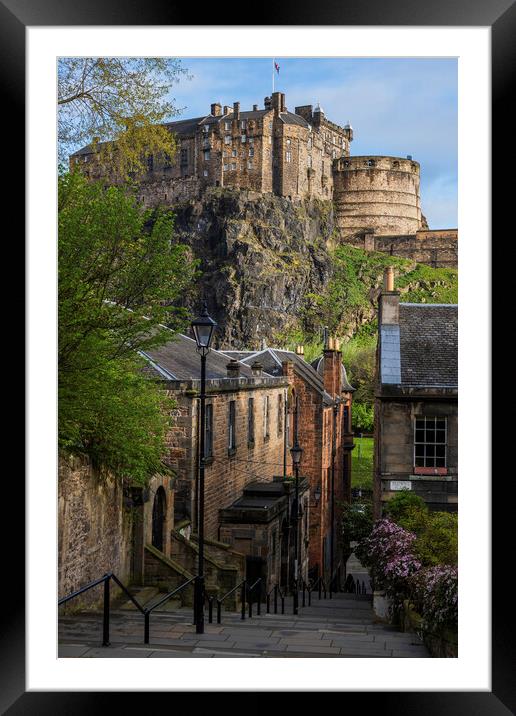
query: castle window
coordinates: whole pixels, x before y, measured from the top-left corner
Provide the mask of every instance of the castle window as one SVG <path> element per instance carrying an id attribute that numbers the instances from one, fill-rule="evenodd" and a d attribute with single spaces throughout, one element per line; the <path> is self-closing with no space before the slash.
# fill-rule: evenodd
<path id="1" fill-rule="evenodd" d="M 223 171 L 228 171 L 229 166 L 228 164 L 224 164 L 223 167 Z"/>
<path id="2" fill-rule="evenodd" d="M 210 159 L 210 150 L 206 150 L 203 152 L 204 160 L 205 161 L 209 161 Z"/>
<path id="3" fill-rule="evenodd" d="M 289 137 L 286 141 L 287 146 L 290 146 L 291 144 L 291 140 Z"/>
<path id="4" fill-rule="evenodd" d="M 248 402 L 248 444 L 250 445 L 254 444 L 254 399 L 249 397 Z"/>
<path id="5" fill-rule="evenodd" d="M 252 169 L 253 167 L 253 163 L 252 161 L 248 161 L 247 166 L 248 169 Z"/>
<path id="6" fill-rule="evenodd" d="M 269 123 L 269 129 L 271 130 L 273 129 L 273 125 L 272 121 L 270 122 Z"/>
<path id="7" fill-rule="evenodd" d="M 237 170 L 236 169 L 236 163 L 231 163 L 230 168 L 233 171 Z"/>
<path id="8" fill-rule="evenodd" d="M 313 156 L 309 155 L 307 157 L 307 166 L 308 168 L 312 168 L 312 157 Z"/>
<path id="9" fill-rule="evenodd" d="M 246 122 L 247 121 L 243 120 L 241 122 L 241 129 L 244 130 L 246 129 Z"/>
<path id="10" fill-rule="evenodd" d="M 272 138 L 273 137 L 269 136 L 269 145 L 273 144 L 272 143 Z"/>
<path id="11" fill-rule="evenodd" d="M 288 151 L 286 153 L 286 162 L 289 163 L 291 162 L 291 153 L 292 152 Z"/>
<path id="12" fill-rule="evenodd" d="M 254 157 L 254 149 L 255 148 L 251 147 L 249 149 L 249 155 L 250 157 Z"/>
<path id="13" fill-rule="evenodd" d="M 242 134 L 241 137 L 241 142 L 244 143 L 246 142 L 247 138 L 245 134 Z"/>
<path id="14" fill-rule="evenodd" d="M 226 131 L 230 131 L 231 129 L 231 123 L 230 121 L 226 121 L 225 124 L 225 129 Z"/>
<path id="15" fill-rule="evenodd" d="M 209 131 L 209 127 L 208 125 L 204 125 L 203 128 L 204 133 L 208 133 Z"/>
<path id="16" fill-rule="evenodd" d="M 337 151 L 335 148 L 332 152 L 332 157 L 334 160 L 337 156 Z"/>
<path id="17" fill-rule="evenodd" d="M 236 157 L 237 155 L 237 151 L 236 149 L 232 149 L 231 157 L 232 155 L 232 157 Z"/>
<path id="18" fill-rule="evenodd" d="M 206 170 L 203 170 L 203 175 L 204 177 L 208 177 L 208 170 L 204 169 Z"/>
<path id="19" fill-rule="evenodd" d="M 399 163 L 398 161 L 394 161 L 393 164 L 393 168 L 395 169 L 399 168 Z"/>
<path id="20" fill-rule="evenodd" d="M 225 135 L 224 139 L 224 143 L 226 144 L 230 144 L 231 142 L 231 135 Z"/>
<path id="21" fill-rule="evenodd" d="M 250 137 L 249 136 L 248 141 L 250 144 L 254 143 L 254 137 Z"/>
<path id="22" fill-rule="evenodd" d="M 282 434 L 283 428 L 283 398 L 281 394 L 278 397 L 278 402 L 277 425 L 277 433 L 279 437 Z"/>
<path id="23" fill-rule="evenodd" d="M 367 160 L 363 163 L 367 166 L 372 166 L 374 167 L 376 163 L 375 160 L 371 159 Z"/>
<path id="24" fill-rule="evenodd" d="M 312 139 L 310 136 L 307 141 L 307 145 L 308 149 L 312 149 Z"/>

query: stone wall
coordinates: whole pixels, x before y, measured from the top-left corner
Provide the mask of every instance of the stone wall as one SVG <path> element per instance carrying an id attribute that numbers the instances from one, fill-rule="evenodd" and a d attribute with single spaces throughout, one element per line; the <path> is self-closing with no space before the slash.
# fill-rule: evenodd
<path id="1" fill-rule="evenodd" d="M 114 480 L 102 479 L 86 459 L 60 457 L 59 462 L 58 487 L 58 596 L 63 597 L 110 571 L 114 572 L 124 584 L 128 584 L 131 579 L 131 534 L 132 520 L 131 511 L 124 506 L 124 497 L 121 485 Z M 71 603 L 74 607 L 97 604 L 102 598 L 102 587 L 97 587 Z"/>
<path id="2" fill-rule="evenodd" d="M 436 268 L 458 268 L 458 229 L 436 230 L 420 229 L 415 234 L 399 235 L 388 235 L 384 236 L 364 231 L 344 238 L 345 242 L 367 251 L 375 251 L 387 253 L 407 259 L 426 264 Z"/>
<path id="3" fill-rule="evenodd" d="M 420 164 L 412 160 L 393 157 L 371 156 L 356 156 L 337 159 L 333 164 L 334 201 L 336 224 L 342 239 L 364 230 L 372 231 L 377 235 L 394 235 L 415 234 L 422 226 L 420 202 Z"/>

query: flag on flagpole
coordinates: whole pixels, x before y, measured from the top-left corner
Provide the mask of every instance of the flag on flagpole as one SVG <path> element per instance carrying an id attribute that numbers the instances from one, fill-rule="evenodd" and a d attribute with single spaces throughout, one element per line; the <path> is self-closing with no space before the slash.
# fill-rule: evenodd
<path id="1" fill-rule="evenodd" d="M 279 76 L 280 71 L 280 67 L 275 61 L 274 63 L 274 67 L 276 71 L 278 74 Z"/>

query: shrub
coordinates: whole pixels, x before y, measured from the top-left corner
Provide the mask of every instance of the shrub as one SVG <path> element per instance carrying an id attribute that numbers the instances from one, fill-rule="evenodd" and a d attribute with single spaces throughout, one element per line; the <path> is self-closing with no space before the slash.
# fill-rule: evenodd
<path id="1" fill-rule="evenodd" d="M 389 597 L 393 600 L 393 605 L 396 609 L 401 603 L 406 591 L 406 579 L 421 568 L 421 562 L 413 555 L 413 544 L 417 536 L 388 519 L 382 519 L 376 522 L 370 535 L 362 540 L 356 548 L 355 552 L 362 565 L 368 568 L 375 589 L 384 589 Z"/>
<path id="2" fill-rule="evenodd" d="M 411 601 L 424 620 L 424 627 L 430 631 L 438 631 L 445 627 L 453 628 L 457 626 L 458 616 L 458 575 L 456 566 L 440 565 L 421 570 L 409 578 L 408 583 Z"/>
<path id="3" fill-rule="evenodd" d="M 352 425 L 355 432 L 361 432 L 372 433 L 374 426 L 374 410 L 373 406 L 365 403 L 353 402 L 352 411 Z"/>

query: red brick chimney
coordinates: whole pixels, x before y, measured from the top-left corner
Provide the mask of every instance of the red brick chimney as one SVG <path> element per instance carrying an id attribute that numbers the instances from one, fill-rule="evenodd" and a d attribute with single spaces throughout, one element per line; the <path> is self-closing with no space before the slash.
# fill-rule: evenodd
<path id="1" fill-rule="evenodd" d="M 339 342 L 332 337 L 327 337 L 323 353 L 323 377 L 324 389 L 333 397 L 338 397 L 341 393 L 342 361 Z"/>
<path id="2" fill-rule="evenodd" d="M 293 382 L 294 378 L 294 364 L 291 360 L 286 360 L 282 362 L 282 375 L 287 377 L 289 380 L 289 382 Z"/>

